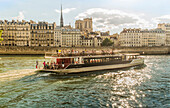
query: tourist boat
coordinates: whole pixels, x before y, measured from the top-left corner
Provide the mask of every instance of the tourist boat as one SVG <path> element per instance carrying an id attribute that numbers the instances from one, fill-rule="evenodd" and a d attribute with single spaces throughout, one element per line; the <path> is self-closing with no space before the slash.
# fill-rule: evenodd
<path id="1" fill-rule="evenodd" d="M 144 59 L 138 55 L 141 55 L 139 54 L 121 54 L 111 55 L 113 54 L 107 55 L 93 55 L 77 56 L 71 55 L 73 56 L 62 56 L 56 53 L 54 54 L 55 53 L 49 54 L 51 53 L 46 53 L 45 55 L 45 59 L 46 59 L 44 67 L 40 69 L 37 69 L 37 72 L 52 72 L 60 74 L 65 74 L 82 73 L 96 71 L 104 70 L 108 70 L 124 68 L 141 65 L 144 64 Z"/>

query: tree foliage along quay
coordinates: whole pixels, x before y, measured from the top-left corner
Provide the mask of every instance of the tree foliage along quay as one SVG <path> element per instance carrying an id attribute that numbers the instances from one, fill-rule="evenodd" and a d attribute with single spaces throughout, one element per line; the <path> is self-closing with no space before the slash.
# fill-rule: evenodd
<path id="1" fill-rule="evenodd" d="M 112 46 L 113 44 L 113 43 L 110 39 L 106 38 L 102 43 L 102 46 Z"/>
<path id="2" fill-rule="evenodd" d="M 3 41 L 3 38 L 1 38 L 3 30 L 0 30 L 0 42 Z"/>

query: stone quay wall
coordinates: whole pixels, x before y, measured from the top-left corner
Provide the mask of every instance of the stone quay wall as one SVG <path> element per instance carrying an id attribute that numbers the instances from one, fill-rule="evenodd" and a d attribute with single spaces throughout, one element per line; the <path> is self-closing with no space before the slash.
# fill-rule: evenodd
<path id="1" fill-rule="evenodd" d="M 102 47 L 94 48 L 94 47 L 92 48 L 88 47 L 70 48 L 69 47 L 67 48 L 50 47 L 19 47 L 13 46 L 9 47 L 5 46 L 0 46 L 0 55 L 44 55 L 46 51 L 47 52 L 56 52 L 56 50 L 71 50 L 69 51 L 73 50 L 77 50 L 81 52 L 84 51 L 93 51 L 91 50 L 99 51 L 103 50 L 107 51 L 107 50 L 111 51 L 113 50 L 114 52 L 131 53 L 139 53 L 143 55 L 163 55 L 170 54 L 170 47 L 115 47 L 117 48 L 109 47 Z"/>
<path id="2" fill-rule="evenodd" d="M 121 51 L 119 52 L 126 53 L 139 53 L 143 55 L 161 55 L 170 54 L 170 47 L 165 47 L 161 46 L 163 47 L 123 47 L 125 48 L 121 47 L 117 49 Z"/>

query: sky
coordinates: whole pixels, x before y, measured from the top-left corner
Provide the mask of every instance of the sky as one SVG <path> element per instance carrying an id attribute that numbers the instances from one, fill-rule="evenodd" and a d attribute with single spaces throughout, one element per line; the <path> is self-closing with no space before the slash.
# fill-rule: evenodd
<path id="1" fill-rule="evenodd" d="M 120 33 L 123 29 L 124 28 L 133 28 L 152 29 L 156 28 L 158 23 L 169 23 L 170 21 L 170 0 L 0 0 L 0 20 L 24 20 L 28 21 L 32 20 L 37 22 L 40 21 L 45 21 L 51 23 L 56 22 L 57 25 L 61 24 L 60 23 L 60 16 L 61 2 L 63 6 L 63 9 L 64 25 L 68 25 L 71 24 L 74 28 L 75 24 L 75 21 L 78 19 L 89 18 L 93 18 L 93 25 L 94 31 L 111 31 L 111 34 L 116 33 Z"/>

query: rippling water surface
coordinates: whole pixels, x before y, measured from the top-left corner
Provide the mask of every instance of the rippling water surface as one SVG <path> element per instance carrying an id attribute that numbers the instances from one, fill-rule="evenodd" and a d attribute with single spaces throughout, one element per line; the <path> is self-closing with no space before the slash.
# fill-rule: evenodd
<path id="1" fill-rule="evenodd" d="M 18 107 L 23 107 L 21 108 L 30 107 L 34 108 L 41 107 L 39 108 L 48 107 L 86 107 L 84 108 L 91 107 L 148 107 L 155 107 L 159 108 L 162 107 L 166 108 L 170 107 L 170 56 L 145 56 L 145 65 L 131 68 L 117 70 L 107 71 L 98 72 L 89 74 L 81 74 L 65 76 L 58 76 L 54 74 L 48 73 L 35 73 L 35 60 L 44 61 L 43 57 L 39 56 L 0 56 L 0 107 L 7 107 L 11 108 Z"/>

